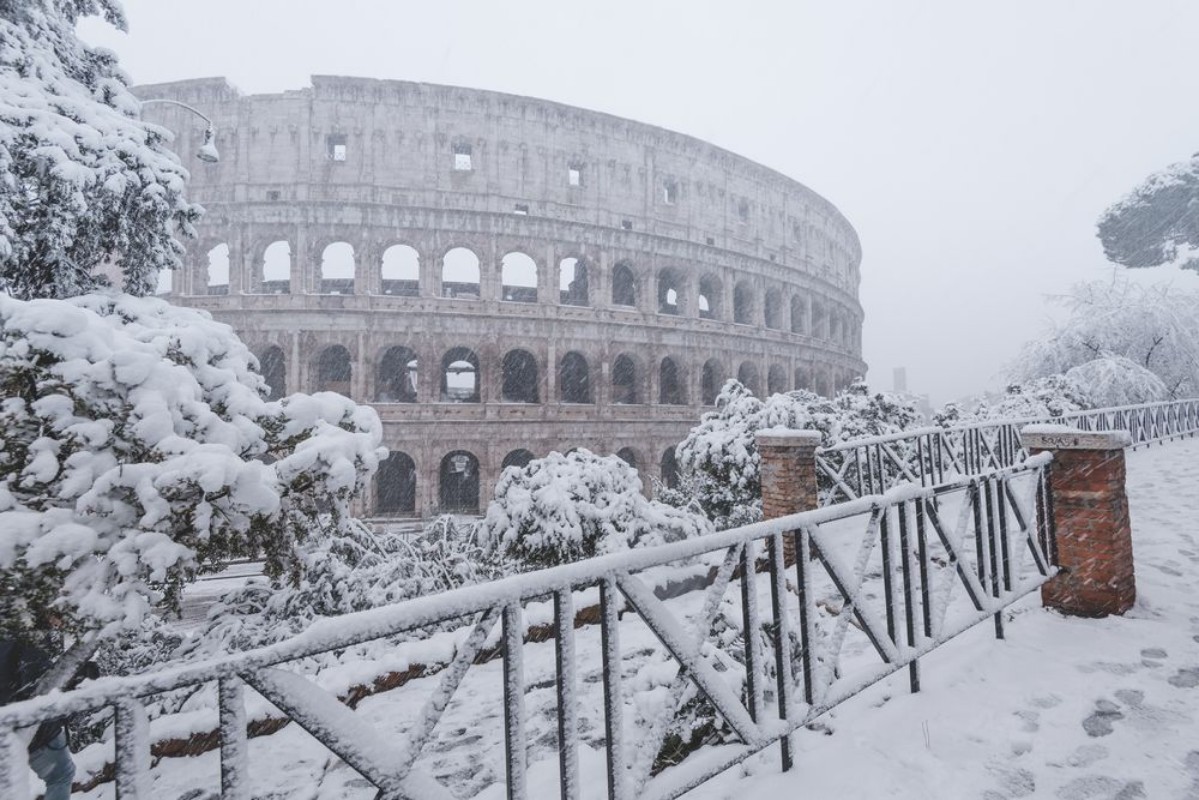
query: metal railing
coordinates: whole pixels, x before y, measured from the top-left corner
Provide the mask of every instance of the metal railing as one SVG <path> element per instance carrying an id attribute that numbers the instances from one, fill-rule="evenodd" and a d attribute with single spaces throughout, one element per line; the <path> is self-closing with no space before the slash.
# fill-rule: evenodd
<path id="1" fill-rule="evenodd" d="M 1125 430 L 1130 434 L 1133 448 L 1193 434 L 1199 431 L 1199 399 L 1182 400 L 1072 412 L 1063 415 L 991 421 L 944 428 L 930 427 L 884 436 L 852 440 L 818 450 L 816 459 L 822 507 L 889 490 L 894 486 L 910 482 L 929 487 L 959 477 L 1016 465 L 1028 456 L 1020 441 L 1019 432 L 1026 425 L 1040 423 L 1060 423 L 1088 431 Z"/>
<path id="2" fill-rule="evenodd" d="M 675 798 L 742 760 L 777 743 L 785 771 L 795 763 L 790 734 L 888 675 L 906 667 L 912 691 L 920 689 L 919 658 L 972 626 L 991 618 L 1002 637 L 1005 609 L 1055 574 L 1048 454 L 1014 467 L 926 488 L 914 487 L 666 545 L 600 557 L 324 621 L 292 639 L 257 650 L 135 677 L 103 679 L 74 691 L 0 707 L 0 797 L 17 797 L 25 773 L 22 732 L 48 719 L 113 709 L 116 796 L 121 800 L 170 796 L 171 759 L 161 760 L 152 790 L 146 702 L 159 694 L 215 682 L 219 714 L 220 792 L 224 800 L 249 800 L 253 765 L 247 757 L 246 686 L 265 698 L 373 785 L 379 798 L 451 798 L 460 789 L 419 759 L 436 737 L 437 724 L 456 702 L 473 716 L 485 693 L 459 690 L 475 674 L 494 627 L 499 627 L 503 734 L 481 757 L 495 758 L 509 798 L 529 797 L 529 753 L 538 770 L 555 769 L 562 799 L 580 797 L 579 754 L 582 731 L 605 757 L 608 798 Z M 457 619 L 469 630 L 448 667 L 408 692 L 434 685 L 413 721 L 400 732 L 375 728 L 308 677 L 285 667 L 296 660 Z M 716 720 L 722 746 L 700 748 L 669 765 L 659 757 L 682 699 L 700 700 Z M 667 601 L 655 595 L 647 570 L 698 560 L 719 564 L 709 587 Z M 553 643 L 524 642 L 522 619 L 526 605 L 552 599 Z M 638 686 L 649 673 L 669 687 L 669 705 L 636 724 Z M 596 588 L 600 596 L 599 625 L 581 628 L 575 614 L 576 593 Z M 712 636 L 718 618 L 740 630 L 734 641 Z M 533 722 L 554 728 L 550 745 L 527 734 Z M 541 684 L 531 685 L 528 672 L 540 673 Z"/>

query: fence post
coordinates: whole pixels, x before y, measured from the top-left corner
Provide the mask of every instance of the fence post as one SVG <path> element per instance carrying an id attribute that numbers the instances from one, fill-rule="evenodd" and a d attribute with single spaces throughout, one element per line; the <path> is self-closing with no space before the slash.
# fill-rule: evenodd
<path id="1" fill-rule="evenodd" d="M 757 431 L 755 438 L 760 460 L 760 479 L 763 519 L 772 519 L 818 508 L 817 470 L 815 459 L 816 449 L 820 446 L 822 439 L 820 432 L 780 428 Z M 784 539 L 784 559 L 787 566 L 794 564 L 794 538 L 787 535 Z"/>
<path id="2" fill-rule="evenodd" d="M 1030 453 L 1050 452 L 1054 455 L 1049 474 L 1049 486 L 1056 539 L 1057 563 L 1062 572 L 1042 587 L 1042 605 L 1074 616 L 1099 617 L 1127 612 L 1135 602 L 1135 581 L 1129 510 L 1125 484 L 1126 471 L 1124 449 L 1132 441 L 1128 431 L 1085 432 L 1058 425 L 1028 425 L 1021 430 L 1021 440 Z"/>

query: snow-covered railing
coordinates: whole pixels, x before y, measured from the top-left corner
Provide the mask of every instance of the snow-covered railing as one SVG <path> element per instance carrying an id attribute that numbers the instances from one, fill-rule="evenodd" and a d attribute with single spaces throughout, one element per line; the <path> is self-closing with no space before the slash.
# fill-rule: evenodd
<path id="1" fill-rule="evenodd" d="M 1128 430 L 1134 448 L 1194 434 L 1199 430 L 1199 398 L 1080 411 L 1054 416 L 989 421 L 945 428 L 929 427 L 883 436 L 851 440 L 818 450 L 816 460 L 821 489 L 820 505 L 830 505 L 886 491 L 895 485 L 912 482 L 929 487 L 959 477 L 1016 465 L 1028 456 L 1020 441 L 1019 431 L 1028 424 L 1052 422 L 1066 424 L 1084 431 Z"/>
<path id="2" fill-rule="evenodd" d="M 1003 610 L 1053 576 L 1054 551 L 1046 468 L 1051 458 L 1044 454 L 1015 467 L 933 487 L 906 486 L 875 496 L 671 544 L 600 557 L 325 621 L 292 639 L 257 650 L 135 677 L 103 679 L 73 691 L 0 707 L 0 797 L 26 798 L 23 736 L 41 721 L 113 708 L 117 797 L 126 800 L 172 795 L 170 771 L 181 769 L 179 758 L 161 761 L 152 789 L 145 697 L 213 682 L 219 687 L 221 797 L 242 800 L 250 798 L 256 760 L 247 758 L 245 686 L 257 692 L 390 798 L 451 798 L 462 790 L 422 756 L 437 736 L 438 722 L 455 703 L 474 713 L 484 696 L 476 685 L 456 696 L 474 673 L 493 627 L 500 627 L 503 735 L 484 755 L 501 759 L 507 797 L 547 796 L 529 787 L 530 754 L 538 776 L 553 772 L 562 798 L 580 797 L 579 750 L 603 750 L 609 798 L 674 798 L 775 742 L 780 744 L 784 770 L 794 763 L 790 734 L 886 676 L 907 666 L 913 691 L 919 688 L 918 658 L 990 616 L 1003 636 Z M 376 728 L 307 677 L 286 666 L 299 659 L 462 618 L 474 623 L 448 667 L 430 679 L 423 707 L 402 730 Z M 704 558 L 714 553 L 720 566 L 709 588 L 667 601 L 656 596 L 645 571 Z M 662 759 L 673 721 L 683 707 L 709 709 L 717 745 Z M 524 642 L 524 605 L 552 600 L 555 634 L 552 644 Z M 600 630 L 576 629 L 576 593 L 599 588 Z M 550 746 L 528 735 L 530 725 L 554 719 Z M 791 567 L 784 563 L 787 539 L 799 555 Z M 454 747 L 460 736 L 452 731 L 435 749 Z M 264 759 L 276 771 L 287 753 Z M 537 689 L 553 685 L 552 700 Z M 278 776 L 257 775 L 266 786 Z"/>

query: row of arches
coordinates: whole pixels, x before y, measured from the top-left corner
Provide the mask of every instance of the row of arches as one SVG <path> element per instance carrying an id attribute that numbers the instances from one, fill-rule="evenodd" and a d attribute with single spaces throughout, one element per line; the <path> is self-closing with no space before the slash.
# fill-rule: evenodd
<path id="1" fill-rule="evenodd" d="M 477 514 L 481 509 L 481 473 L 479 460 L 470 450 L 448 451 L 440 460 L 437 472 L 437 500 L 439 513 Z M 415 461 L 408 453 L 393 449 L 380 464 L 375 476 L 374 499 L 374 513 L 379 516 L 416 514 L 418 510 L 418 473 Z M 664 485 L 673 488 L 678 485 L 679 475 L 674 446 L 664 449 L 658 462 L 658 477 Z M 500 469 L 526 466 L 536 457 L 529 449 L 519 448 L 511 451 L 503 458 Z M 630 447 L 618 449 L 614 454 L 636 469 L 642 470 L 636 451 Z"/>
<path id="2" fill-rule="evenodd" d="M 857 344 L 855 317 L 847 308 L 797 292 L 788 293 L 783 285 L 762 288 L 749 276 L 728 281 L 715 271 L 698 271 L 695 276 L 680 267 L 663 267 L 652 275 L 641 275 L 627 259 L 616 262 L 611 268 L 607 299 L 593 296 L 594 263 L 578 255 L 560 259 L 557 266 L 557 304 L 583 307 L 606 302 L 614 307 L 639 308 L 644 305 L 639 295 L 647 283 L 653 298 L 647 309 L 662 314 L 718 320 L 807 335 L 849 345 Z M 454 246 L 439 255 L 438 287 L 427 287 L 445 298 L 480 299 L 483 295 L 483 278 L 479 256 L 469 247 Z M 422 294 L 421 254 L 409 244 L 392 244 L 381 253 L 378 290 L 385 295 L 416 297 Z M 319 273 L 314 290 L 322 294 L 353 294 L 363 292 L 355 248 L 347 241 L 328 243 L 321 251 Z M 500 258 L 499 300 L 515 303 L 537 303 L 540 299 L 540 268 L 538 262 L 526 252 L 512 250 Z M 287 240 L 274 241 L 263 250 L 257 281 L 263 293 L 287 294 L 292 290 L 292 250 Z M 206 291 L 210 294 L 227 294 L 230 286 L 230 247 L 221 242 L 207 252 Z M 170 284 L 160 287 L 161 292 L 170 292 Z"/>
<path id="3" fill-rule="evenodd" d="M 650 364 L 636 353 L 620 353 L 610 361 L 607 401 L 614 404 L 689 405 L 697 401 L 702 405 L 712 405 L 727 379 L 735 377 L 759 397 L 799 389 L 808 389 L 828 395 L 837 387 L 826 377 L 803 366 L 791 373 L 784 364 L 770 364 L 763 373 L 756 361 L 746 360 L 731 365 L 718 358 L 709 358 L 699 367 L 698 398 L 692 398 L 691 371 L 681 359 L 668 355 Z M 414 349 L 398 345 L 387 348 L 376 362 L 373 396 L 359 399 L 377 403 L 415 404 L 422 401 L 421 379 L 438 381 L 432 401 L 446 403 L 482 403 L 483 373 L 481 359 L 473 349 L 462 345 L 444 351 L 432 376 Z M 597 369 L 593 359 L 575 349 L 565 353 L 557 360 L 553 397 L 546 397 L 549 384 L 544 378 L 545 367 L 531 351 L 513 347 L 499 358 L 498 400 L 503 403 L 536 404 L 551 400 L 572 405 L 597 403 Z M 353 360 L 348 348 L 332 344 L 317 351 L 313 391 L 334 391 L 352 397 Z M 286 361 L 282 348 L 274 344 L 259 353 L 260 370 L 273 398 L 282 397 L 287 389 Z"/>

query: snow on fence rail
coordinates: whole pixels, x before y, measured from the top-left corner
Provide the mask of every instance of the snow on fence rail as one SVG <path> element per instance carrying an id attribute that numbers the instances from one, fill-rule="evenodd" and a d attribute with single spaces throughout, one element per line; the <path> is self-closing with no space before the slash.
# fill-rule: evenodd
<path id="1" fill-rule="evenodd" d="M 1134 448 L 1199 432 L 1199 398 L 1081 411 L 1052 416 L 990 421 L 944 428 L 930 427 L 883 436 L 851 440 L 818 450 L 817 467 L 821 487 L 820 505 L 830 505 L 881 492 L 907 482 L 931 487 L 960 476 L 967 476 L 1020 463 L 1028 456 L 1018 434 L 1025 425 L 1039 423 L 1064 423 L 1086 431 L 1128 430 Z"/>
<path id="2" fill-rule="evenodd" d="M 459 789 L 421 760 L 446 710 L 456 702 L 473 707 L 481 696 L 473 690 L 456 699 L 496 625 L 500 628 L 504 730 L 494 747 L 508 798 L 549 795 L 529 788 L 530 753 L 540 781 L 551 771 L 563 799 L 580 797 L 580 749 L 603 751 L 609 798 L 674 798 L 771 744 L 780 744 L 784 770 L 794 763 L 790 734 L 887 675 L 907 666 L 912 690 L 919 689 L 918 658 L 989 616 L 1003 636 L 1002 610 L 1046 581 L 1055 571 L 1046 454 L 1007 468 L 933 487 L 903 487 L 875 496 L 685 541 L 583 561 L 328 620 L 285 642 L 245 653 L 129 678 L 109 678 L 73 691 L 0 707 L 0 797 L 20 797 L 26 774 L 21 736 L 43 720 L 113 708 L 117 798 L 141 800 L 150 797 L 150 755 L 144 699 L 179 688 L 214 683 L 219 687 L 221 793 L 228 800 L 250 798 L 253 770 L 247 755 L 246 686 L 250 687 L 370 782 L 384 798 L 450 798 Z M 295 660 L 464 617 L 474 623 L 413 720 L 400 731 L 380 731 L 307 677 L 284 667 Z M 701 748 L 668 765 L 659 758 L 681 700 L 689 696 L 706 704 L 725 732 L 722 746 Z M 709 588 L 669 601 L 658 598 L 646 581 L 646 571 L 703 557 L 712 552 L 723 560 Z M 525 604 L 546 599 L 553 603 L 554 642 L 524 643 Z M 600 599 L 598 642 L 583 641 L 590 630 L 576 631 L 575 592 L 598 587 Z M 526 676 L 526 664 L 552 664 L 553 710 L 531 716 L 526 707 L 538 695 Z M 653 677 L 668 698 L 638 725 L 638 687 Z M 740 640 L 712 639 L 713 624 L 731 605 Z M 527 730 L 542 718 L 556 720 L 552 745 L 539 748 Z M 163 795 L 180 760 L 161 761 L 153 794 Z M 785 539 L 794 542 L 795 564 L 785 564 Z M 736 583 L 740 602 L 724 597 Z"/>

